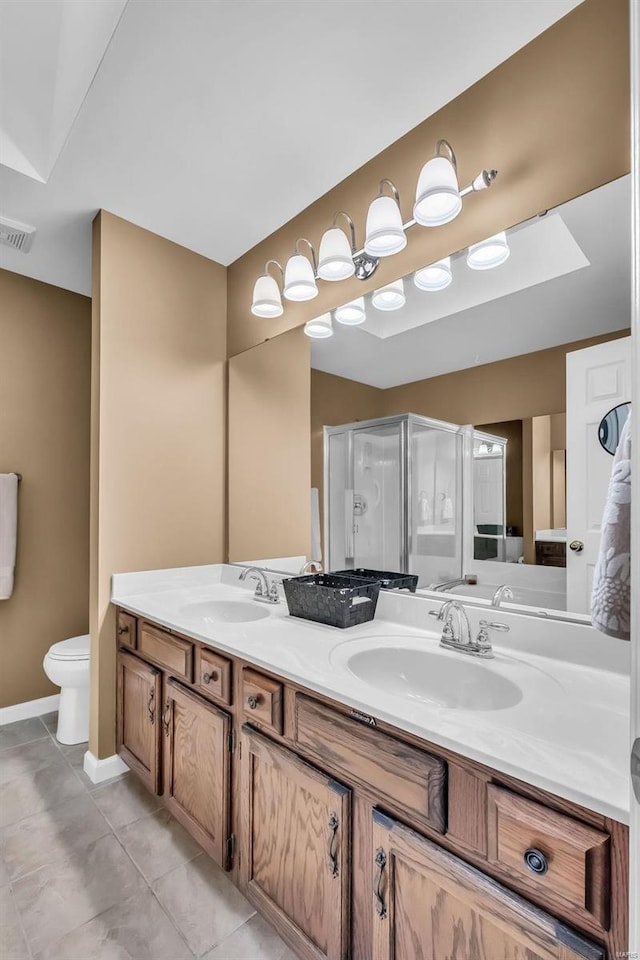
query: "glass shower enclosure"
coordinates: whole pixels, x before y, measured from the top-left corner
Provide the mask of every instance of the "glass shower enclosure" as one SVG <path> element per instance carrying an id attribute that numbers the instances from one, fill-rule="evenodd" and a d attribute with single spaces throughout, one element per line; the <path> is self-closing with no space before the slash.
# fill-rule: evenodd
<path id="1" fill-rule="evenodd" d="M 418 574 L 420 587 L 461 578 L 463 563 L 463 509 L 462 496 L 465 438 L 468 428 L 412 414 L 395 416 L 324 428 L 324 542 L 327 570 L 367 568 Z"/>

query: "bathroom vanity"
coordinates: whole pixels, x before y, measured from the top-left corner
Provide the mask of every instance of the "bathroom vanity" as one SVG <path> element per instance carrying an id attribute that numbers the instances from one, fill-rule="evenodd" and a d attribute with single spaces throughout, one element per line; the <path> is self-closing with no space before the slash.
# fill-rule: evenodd
<path id="1" fill-rule="evenodd" d="M 304 960 L 379 960 L 422 957 L 493 958 L 613 958 L 626 949 L 628 832 L 622 812 L 607 795 L 609 757 L 576 756 L 575 785 L 570 771 L 558 772 L 558 792 L 541 788 L 546 762 L 560 770 L 563 761 L 545 756 L 544 732 L 532 740 L 518 730 L 517 707 L 493 710 L 489 726 L 481 709 L 466 715 L 441 705 L 433 709 L 346 679 L 344 650 L 383 642 L 392 630 L 407 648 L 427 645 L 431 656 L 452 658 L 464 670 L 469 658 L 437 651 L 437 636 L 388 620 L 365 625 L 345 632 L 288 618 L 283 602 L 273 609 L 253 601 L 248 590 L 219 583 L 186 588 L 183 572 L 164 571 L 164 587 L 114 584 L 117 608 L 118 752 L 129 767 L 175 816 Z M 383 600 L 379 617 L 409 603 L 417 624 L 434 604 L 428 597 Z M 442 734 L 420 735 L 417 731 L 440 717 Z M 588 689 L 587 671 L 577 668 L 576 689 Z M 483 742 L 487 759 L 495 753 L 497 763 L 478 762 Z M 593 801 L 588 797 L 589 765 L 593 764 Z M 526 774 L 527 744 L 531 745 L 531 777 Z"/>

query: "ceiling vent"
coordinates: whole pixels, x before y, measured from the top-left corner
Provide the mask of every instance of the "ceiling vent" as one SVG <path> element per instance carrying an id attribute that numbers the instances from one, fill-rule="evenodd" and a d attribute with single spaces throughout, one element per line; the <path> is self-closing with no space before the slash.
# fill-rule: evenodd
<path id="1" fill-rule="evenodd" d="M 28 253 L 31 248 L 36 231 L 36 228 L 4 217 L 0 217 L 0 243 L 1 243 L 23 253 Z"/>

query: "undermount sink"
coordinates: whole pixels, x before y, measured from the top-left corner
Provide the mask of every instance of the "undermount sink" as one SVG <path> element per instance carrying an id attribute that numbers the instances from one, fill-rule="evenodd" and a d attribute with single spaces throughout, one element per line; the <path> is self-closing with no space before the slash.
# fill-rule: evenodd
<path id="1" fill-rule="evenodd" d="M 519 703 L 523 695 L 519 686 L 509 678 L 493 670 L 487 663 L 467 659 L 456 653 L 450 656 L 437 652 L 407 647 L 378 647 L 354 653 L 346 659 L 345 665 L 358 678 L 370 685 L 391 694 L 444 707 L 482 711 L 506 709 Z"/>
<path id="2" fill-rule="evenodd" d="M 261 620 L 269 616 L 268 611 L 254 604 L 242 601 L 209 600 L 191 603 L 182 607 L 181 613 L 186 615 L 200 618 L 206 622 L 223 623 L 242 623 Z"/>

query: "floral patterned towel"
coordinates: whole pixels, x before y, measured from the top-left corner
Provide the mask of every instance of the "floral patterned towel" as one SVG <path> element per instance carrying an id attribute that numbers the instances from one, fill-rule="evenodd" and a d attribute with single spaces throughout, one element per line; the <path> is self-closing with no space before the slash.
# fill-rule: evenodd
<path id="1" fill-rule="evenodd" d="M 624 425 L 614 459 L 603 520 L 600 550 L 594 576 L 591 607 L 593 626 L 607 635 L 630 641 L 630 544 L 631 522 L 631 414 Z"/>

